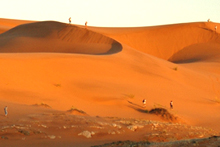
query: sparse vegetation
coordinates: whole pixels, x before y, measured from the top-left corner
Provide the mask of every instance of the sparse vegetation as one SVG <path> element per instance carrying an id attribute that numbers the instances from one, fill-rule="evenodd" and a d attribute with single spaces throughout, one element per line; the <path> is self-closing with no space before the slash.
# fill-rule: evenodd
<path id="1" fill-rule="evenodd" d="M 30 132 L 26 130 L 18 130 L 18 132 L 23 134 L 27 136 L 31 135 L 30 134 Z"/>
<path id="2" fill-rule="evenodd" d="M 69 109 L 71 110 L 66 111 L 71 113 L 74 112 L 78 112 L 83 114 L 87 114 L 83 111 L 78 109 L 73 106 Z"/>
<path id="3" fill-rule="evenodd" d="M 72 110 L 77 109 L 73 106 L 69 109 Z"/>
<path id="4" fill-rule="evenodd" d="M 39 103 L 41 104 L 36 104 L 33 106 L 42 106 L 47 108 L 51 108 L 49 105 L 43 102 Z"/>
<path id="5" fill-rule="evenodd" d="M 174 67 L 173 70 L 177 71 L 178 69 L 178 67 Z"/>
<path id="6" fill-rule="evenodd" d="M 149 113 L 149 110 L 145 110 L 145 113 Z"/>
<path id="7" fill-rule="evenodd" d="M 163 108 L 153 108 L 155 109 L 151 109 L 149 112 L 150 114 L 154 114 L 159 115 L 164 119 L 168 120 L 173 121 L 177 120 L 177 117 L 176 117 L 165 109 Z"/>

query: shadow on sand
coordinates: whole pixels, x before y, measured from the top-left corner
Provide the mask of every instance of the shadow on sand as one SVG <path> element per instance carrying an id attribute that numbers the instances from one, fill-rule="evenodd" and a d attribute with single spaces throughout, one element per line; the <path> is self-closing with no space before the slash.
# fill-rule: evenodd
<path id="1" fill-rule="evenodd" d="M 146 113 L 149 111 L 143 108 L 145 107 L 143 107 L 130 101 L 127 102 L 131 105 L 128 105 L 128 107 L 132 108 L 137 111 L 142 113 Z"/>

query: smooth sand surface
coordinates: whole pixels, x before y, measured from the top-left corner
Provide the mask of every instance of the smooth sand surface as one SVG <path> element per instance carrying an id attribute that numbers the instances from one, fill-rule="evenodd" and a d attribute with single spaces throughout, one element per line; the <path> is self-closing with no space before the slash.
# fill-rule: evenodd
<path id="1" fill-rule="evenodd" d="M 145 109 L 151 109 L 157 107 L 163 107 L 179 117 L 183 123 L 190 125 L 210 128 L 216 131 L 220 131 L 220 57 L 220 40 L 219 29 L 216 33 L 214 29 L 216 24 L 220 29 L 220 24 L 211 22 L 201 22 L 149 27 L 125 28 L 116 28 L 88 27 L 66 24 L 54 21 L 36 22 L 30 22 L 19 20 L 14 20 L 0 19 L 0 96 L 2 110 L 1 115 L 4 115 L 3 109 L 4 105 L 10 105 L 14 108 L 9 107 L 9 114 L 10 118 L 23 116 L 27 115 L 29 110 L 33 112 L 32 108 L 20 106 L 18 105 L 32 105 L 38 103 L 44 103 L 49 105 L 54 110 L 65 111 L 71 108 L 72 106 L 85 112 L 90 116 L 132 118 L 142 118 L 150 120 L 156 120 L 163 121 L 158 117 L 143 113 L 142 100 L 146 98 L 147 102 Z M 168 102 L 173 101 L 174 109 L 170 110 Z"/>

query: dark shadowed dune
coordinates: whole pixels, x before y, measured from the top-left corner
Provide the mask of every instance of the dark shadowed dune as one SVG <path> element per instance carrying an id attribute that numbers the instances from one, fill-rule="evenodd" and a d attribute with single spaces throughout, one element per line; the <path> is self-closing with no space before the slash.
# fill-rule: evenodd
<path id="1" fill-rule="evenodd" d="M 10 19 L 0 18 L 0 34 L 5 32 L 16 26 L 27 23 L 30 23 L 34 21 L 24 20 L 20 20 Z"/>
<path id="2" fill-rule="evenodd" d="M 16 53 L 39 52 L 44 52 L 67 53 L 72 53 L 93 54 L 109 54 L 116 53 L 122 50 L 121 44 L 114 40 L 108 37 L 98 33 L 89 30 L 84 28 L 82 28 L 72 25 L 51 21 L 47 21 L 43 22 L 39 22 L 20 25 L 0 35 L 0 52 L 5 53 Z"/>
<path id="3" fill-rule="evenodd" d="M 197 62 L 205 60 L 209 60 L 207 59 L 212 58 L 219 57 L 220 55 L 220 43 L 197 43 L 199 44 L 194 44 L 186 47 L 179 51 L 169 58 L 169 62 L 170 61 L 177 63 L 186 63 Z"/>

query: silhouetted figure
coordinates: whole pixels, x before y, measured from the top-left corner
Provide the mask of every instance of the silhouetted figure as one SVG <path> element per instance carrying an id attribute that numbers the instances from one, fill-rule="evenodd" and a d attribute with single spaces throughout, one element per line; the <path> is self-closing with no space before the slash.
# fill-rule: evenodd
<path id="1" fill-rule="evenodd" d="M 87 28 L 87 24 L 88 22 L 86 20 L 85 24 L 85 28 Z"/>
<path id="2" fill-rule="evenodd" d="M 4 109 L 5 114 L 6 118 L 8 113 L 7 109 L 8 107 L 6 105 Z"/>
<path id="3" fill-rule="evenodd" d="M 170 101 L 170 108 L 173 109 L 173 101 Z"/>
<path id="4" fill-rule="evenodd" d="M 71 24 L 71 17 L 69 17 L 69 24 Z"/>
<path id="5" fill-rule="evenodd" d="M 143 102 L 143 107 L 147 106 L 146 105 L 146 99 L 143 99 L 142 104 Z"/>

